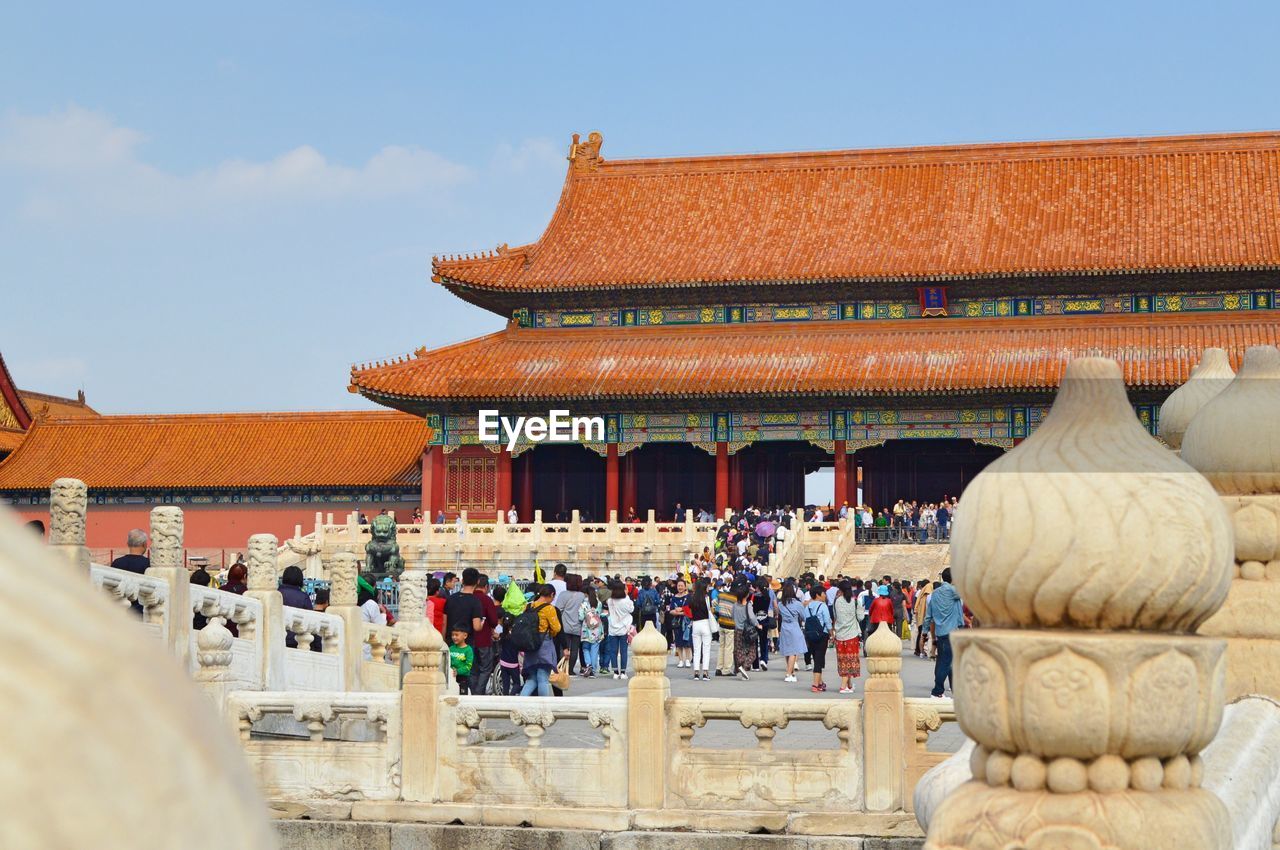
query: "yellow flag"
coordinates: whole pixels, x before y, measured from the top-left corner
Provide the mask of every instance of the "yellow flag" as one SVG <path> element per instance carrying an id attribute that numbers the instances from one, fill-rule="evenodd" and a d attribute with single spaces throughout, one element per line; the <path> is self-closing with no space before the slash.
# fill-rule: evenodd
<path id="1" fill-rule="evenodd" d="M 693 582 L 691 576 L 690 565 L 687 561 L 684 566 L 684 573 L 683 577 L 685 581 L 687 586 L 691 587 Z"/>
<path id="2" fill-rule="evenodd" d="M 533 574 L 533 582 L 539 585 L 545 583 L 543 573 L 540 567 L 539 561 L 535 558 Z"/>

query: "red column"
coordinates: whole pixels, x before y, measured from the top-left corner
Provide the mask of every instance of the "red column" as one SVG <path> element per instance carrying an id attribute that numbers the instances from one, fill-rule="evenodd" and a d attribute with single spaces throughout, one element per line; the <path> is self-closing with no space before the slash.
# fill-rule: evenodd
<path id="1" fill-rule="evenodd" d="M 729 494 L 729 458 L 727 442 L 716 442 L 715 493 L 715 511 L 717 519 L 722 519 L 730 501 Z"/>
<path id="2" fill-rule="evenodd" d="M 741 509 L 743 505 L 743 470 L 742 455 L 740 453 L 729 456 L 729 479 L 730 483 L 729 506 L 735 509 Z"/>
<path id="3" fill-rule="evenodd" d="M 425 522 L 434 522 L 436 512 L 444 509 L 444 500 L 446 469 L 446 464 L 442 445 L 426 446 L 423 452 L 422 463 L 421 503 Z"/>
<path id="4" fill-rule="evenodd" d="M 846 453 L 846 441 L 837 439 L 834 443 L 834 488 L 833 509 L 838 513 L 842 505 L 849 500 L 848 493 L 848 465 Z"/>
<path id="5" fill-rule="evenodd" d="M 605 471 L 605 519 L 607 519 L 611 511 L 619 511 L 619 465 L 618 446 L 615 442 L 606 444 Z"/>
<path id="6" fill-rule="evenodd" d="M 533 488 L 534 477 L 532 449 L 524 451 L 523 459 L 520 464 L 521 468 L 520 483 L 520 497 L 518 507 L 519 519 L 524 523 L 533 522 L 534 506 Z"/>
<path id="7" fill-rule="evenodd" d="M 496 512 L 505 513 L 512 504 L 513 500 L 512 493 L 512 456 L 504 449 L 499 449 L 496 465 L 496 489 L 495 508 Z"/>
<path id="8" fill-rule="evenodd" d="M 424 446 L 421 457 L 420 508 L 423 514 L 425 522 L 430 523 L 434 518 L 432 514 L 433 505 L 431 497 L 432 493 L 432 480 L 433 466 L 431 462 L 431 446 Z"/>
<path id="9" fill-rule="evenodd" d="M 635 465 L 636 450 L 634 449 L 624 456 L 621 487 L 622 495 L 622 501 L 619 519 L 624 522 L 628 513 L 637 507 L 637 478 Z"/>

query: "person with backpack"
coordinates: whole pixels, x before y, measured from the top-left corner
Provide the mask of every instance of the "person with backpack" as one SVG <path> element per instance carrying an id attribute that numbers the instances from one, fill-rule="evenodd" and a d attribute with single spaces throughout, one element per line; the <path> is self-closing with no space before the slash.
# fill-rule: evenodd
<path id="1" fill-rule="evenodd" d="M 786 670 L 783 681 L 789 683 L 797 682 L 796 669 L 798 656 L 806 652 L 806 640 L 803 627 L 805 605 L 800 601 L 794 581 L 789 579 L 783 583 L 780 603 L 778 607 L 780 624 L 779 639 L 779 653 L 785 658 Z"/>
<path id="2" fill-rule="evenodd" d="M 666 615 L 672 633 L 674 650 L 678 668 L 692 667 L 692 634 L 690 621 L 683 612 L 689 601 L 686 583 L 683 579 L 678 579 L 675 584 L 675 589 L 668 599 Z M 644 595 L 647 591 L 641 590 L 641 629 L 646 619 Z"/>
<path id="3" fill-rule="evenodd" d="M 515 619 L 510 635 L 513 645 L 524 654 L 524 670 L 525 682 L 519 696 L 535 695 L 544 697 L 553 696 L 550 681 L 550 674 L 558 662 L 554 639 L 561 629 L 559 618 L 552 603 L 557 593 L 556 588 L 549 584 L 538 586 L 536 601 Z"/>
<path id="4" fill-rule="evenodd" d="M 603 606 L 593 593 L 583 599 L 580 610 L 581 634 L 581 645 L 583 656 L 583 667 L 581 675 L 585 678 L 594 678 L 599 665 L 601 645 L 605 636 L 605 623 L 603 617 Z"/>
<path id="5" fill-rule="evenodd" d="M 853 680 L 860 676 L 860 629 L 857 617 L 857 605 L 855 599 L 855 590 L 862 582 L 851 582 L 846 578 L 838 583 L 838 592 L 832 610 L 837 661 L 837 672 L 841 681 L 840 694 L 854 693 Z"/>
<path id="6" fill-rule="evenodd" d="M 607 635 L 605 641 L 605 652 L 604 667 L 612 671 L 614 679 L 627 679 L 627 658 L 634 606 L 633 601 L 628 597 L 625 585 L 616 579 L 610 590 L 610 597 L 607 603 L 608 620 Z"/>
<path id="7" fill-rule="evenodd" d="M 509 612 L 505 607 L 501 607 L 501 625 L 497 634 L 499 679 L 495 691 L 505 696 L 516 696 L 523 686 L 520 670 L 520 652 L 515 646 L 510 636 L 516 615 Z M 499 585 L 495 592 L 495 601 L 505 603 L 508 596 L 518 596 L 523 604 L 523 595 L 517 586 L 512 583 Z"/>
<path id="8" fill-rule="evenodd" d="M 694 669 L 693 680 L 710 681 L 709 675 L 712 629 L 710 605 L 707 595 L 707 583 L 705 579 L 696 579 L 688 603 L 683 610 L 684 617 L 690 624 L 693 645 L 690 666 Z"/>
<path id="9" fill-rule="evenodd" d="M 810 600 L 804 609 L 804 637 L 809 651 L 812 656 L 813 680 L 811 691 L 817 693 L 824 692 L 828 689 L 823 679 L 823 671 L 829 642 L 833 629 L 830 612 L 825 600 L 825 591 L 820 583 L 815 583 L 812 588 Z"/>
<path id="10" fill-rule="evenodd" d="M 729 587 L 722 587 L 715 596 L 714 613 L 720 628 L 718 635 L 719 645 L 716 675 L 726 677 L 735 675 L 734 663 L 735 637 L 734 607 L 739 600 Z"/>
<path id="11" fill-rule="evenodd" d="M 759 645 L 759 622 L 756 615 L 750 585 L 743 581 L 734 586 L 735 601 L 733 608 L 734 630 L 734 657 L 735 671 L 744 681 L 749 679 L 748 670 L 755 667 Z"/>

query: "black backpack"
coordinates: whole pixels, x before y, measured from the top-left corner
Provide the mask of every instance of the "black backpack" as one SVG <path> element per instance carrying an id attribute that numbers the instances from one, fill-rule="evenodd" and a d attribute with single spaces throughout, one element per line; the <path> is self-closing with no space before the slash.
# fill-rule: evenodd
<path id="1" fill-rule="evenodd" d="M 806 608 L 807 614 L 804 624 L 804 634 L 807 641 L 814 642 L 819 641 L 826 635 L 826 631 L 823 626 L 820 618 L 814 613 L 817 609 Z"/>
<path id="2" fill-rule="evenodd" d="M 536 653 L 541 648 L 545 635 L 540 629 L 540 619 L 539 612 L 546 604 L 527 607 L 522 613 L 517 616 L 512 624 L 508 637 L 515 649 L 526 653 Z"/>

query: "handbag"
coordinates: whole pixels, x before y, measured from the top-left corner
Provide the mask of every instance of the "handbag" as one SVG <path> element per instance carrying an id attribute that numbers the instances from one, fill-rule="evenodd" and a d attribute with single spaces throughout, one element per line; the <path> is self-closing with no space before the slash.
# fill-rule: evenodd
<path id="1" fill-rule="evenodd" d="M 553 672 L 549 675 L 549 681 L 551 685 L 563 691 L 567 691 L 570 685 L 569 662 L 567 658 L 562 658 Z"/>
<path id="2" fill-rule="evenodd" d="M 713 616 L 709 618 L 710 628 L 711 634 L 716 634 L 720 632 L 721 628 L 719 623 L 717 617 Z"/>

